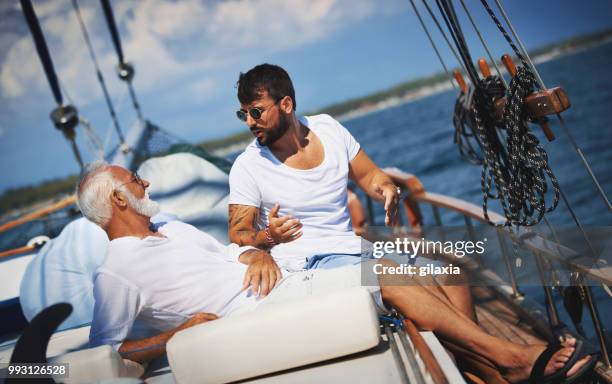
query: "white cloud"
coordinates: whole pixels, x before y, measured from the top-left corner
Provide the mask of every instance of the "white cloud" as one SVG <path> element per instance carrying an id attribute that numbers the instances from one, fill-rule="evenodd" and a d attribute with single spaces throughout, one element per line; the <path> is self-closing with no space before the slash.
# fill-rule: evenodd
<path id="1" fill-rule="evenodd" d="M 212 77 L 215 72 L 254 54 L 266 55 L 318 41 L 351 24 L 377 12 L 388 12 L 387 8 L 397 5 L 395 0 L 380 2 L 373 0 L 260 0 L 256 1 L 236 0 L 210 3 L 206 1 L 185 0 L 180 2 L 143 1 L 139 2 L 115 2 L 113 6 L 122 37 L 123 50 L 127 60 L 135 63 L 136 73 L 135 81 L 140 93 L 167 91 L 169 85 L 186 82 L 189 77 L 207 75 L 206 79 L 187 85 L 187 90 L 200 100 L 213 92 Z M 41 22 L 59 78 L 71 97 L 82 105 L 101 98 L 99 87 L 74 13 L 69 3 L 63 0 L 36 2 L 35 8 Z M 25 35 L 12 44 L 0 69 L 0 87 L 4 98 L 18 98 L 34 92 L 39 93 L 50 92 L 30 35 Z M 81 9 L 109 88 L 115 97 L 122 87 L 114 74 L 114 67 L 117 59 L 98 2 L 81 2 Z"/>

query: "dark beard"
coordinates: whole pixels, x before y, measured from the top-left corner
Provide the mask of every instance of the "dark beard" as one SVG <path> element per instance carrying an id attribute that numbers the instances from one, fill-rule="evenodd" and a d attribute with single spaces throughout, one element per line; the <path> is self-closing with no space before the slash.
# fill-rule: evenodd
<path id="1" fill-rule="evenodd" d="M 257 139 L 260 145 L 265 146 L 269 146 L 273 144 L 278 140 L 286 133 L 289 128 L 289 121 L 288 117 L 284 114 L 280 112 L 279 119 L 279 123 L 277 127 L 273 129 L 269 129 L 264 135 L 263 140 Z"/>

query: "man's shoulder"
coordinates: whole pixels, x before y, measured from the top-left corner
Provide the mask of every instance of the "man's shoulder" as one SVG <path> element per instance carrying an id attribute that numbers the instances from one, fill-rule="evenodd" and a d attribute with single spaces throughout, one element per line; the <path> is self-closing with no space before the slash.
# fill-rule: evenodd
<path id="1" fill-rule="evenodd" d="M 317 125 L 331 125 L 336 126 L 339 124 L 338 121 L 331 116 L 327 114 L 317 114 L 319 115 L 304 116 L 303 119 L 307 122 L 307 126 L 312 127 L 310 126 Z"/>
<path id="2" fill-rule="evenodd" d="M 197 231 L 198 229 L 192 225 L 179 220 L 173 220 L 164 223 L 156 229 L 162 233 L 173 232 L 171 233 L 190 231 Z"/>
<path id="3" fill-rule="evenodd" d="M 104 264 L 96 269 L 94 276 L 94 287 L 99 291 L 120 291 L 125 288 L 138 291 L 140 290 L 137 285 L 132 282 L 125 274 L 126 270 L 125 266 L 121 269 L 116 268 L 111 265 Z"/>
<path id="4" fill-rule="evenodd" d="M 263 147 L 258 144 L 256 140 L 251 141 L 240 155 L 238 155 L 234 162 L 234 166 L 237 164 L 242 164 L 246 162 L 253 161 L 253 160 L 262 156 L 262 151 Z"/>
<path id="5" fill-rule="evenodd" d="M 230 175 L 239 171 L 242 176 L 244 172 L 251 173 L 254 169 L 253 165 L 256 164 L 265 158 L 262 148 L 256 142 L 252 142 L 245 149 L 235 160 L 230 171 Z"/>

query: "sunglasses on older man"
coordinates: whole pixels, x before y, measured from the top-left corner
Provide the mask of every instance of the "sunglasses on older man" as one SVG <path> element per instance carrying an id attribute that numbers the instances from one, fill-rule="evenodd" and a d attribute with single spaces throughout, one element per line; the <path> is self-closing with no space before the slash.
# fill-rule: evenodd
<path id="1" fill-rule="evenodd" d="M 144 187 L 144 183 L 142 179 L 138 174 L 138 173 L 134 171 L 132 174 L 132 179 L 128 182 L 122 184 L 117 188 L 120 188 L 128 184 L 135 182 L 139 184 Z"/>
<path id="2" fill-rule="evenodd" d="M 246 122 L 247 120 L 247 113 L 255 120 L 257 120 L 261 118 L 263 113 L 270 108 L 278 103 L 283 98 L 279 98 L 281 99 L 276 100 L 274 104 L 268 108 L 256 107 L 251 108 L 247 111 L 243 109 L 236 111 L 236 114 L 239 120 Z"/>

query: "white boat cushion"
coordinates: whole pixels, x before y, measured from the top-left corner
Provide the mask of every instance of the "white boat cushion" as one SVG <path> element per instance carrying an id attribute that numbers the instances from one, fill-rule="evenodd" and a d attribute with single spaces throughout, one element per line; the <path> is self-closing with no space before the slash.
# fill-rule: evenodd
<path id="1" fill-rule="evenodd" d="M 124 377 L 137 378 L 141 376 L 144 372 L 143 366 L 135 362 L 129 360 L 125 360 L 111 346 L 105 345 L 94 348 L 72 352 L 50 359 L 49 363 L 64 363 L 68 364 L 69 370 L 69 378 L 58 378 L 61 382 L 69 384 L 74 383 L 80 383 L 97 382 L 100 380 Z"/>
<path id="2" fill-rule="evenodd" d="M 360 286 L 324 295 L 316 295 L 290 302 L 276 303 L 263 306 L 252 312 L 233 316 L 195 326 L 177 333 L 167 342 L 167 356 L 177 384 L 202 383 L 225 383 L 262 375 L 326 360 L 370 349 L 379 344 L 379 323 L 375 305 L 368 291 Z"/>

